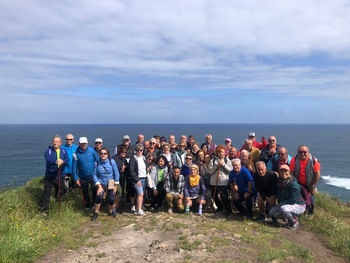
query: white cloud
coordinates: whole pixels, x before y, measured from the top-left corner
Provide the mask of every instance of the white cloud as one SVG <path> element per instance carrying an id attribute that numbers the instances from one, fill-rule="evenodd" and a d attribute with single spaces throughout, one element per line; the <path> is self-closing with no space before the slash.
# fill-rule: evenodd
<path id="1" fill-rule="evenodd" d="M 158 1 L 65 1 L 47 2 L 28 0 L 1 3 L 0 14 L 0 89 L 3 95 L 0 101 L 2 110 L 11 109 L 18 113 L 10 118 L 0 117 L 0 122 L 16 121 L 21 122 L 29 117 L 19 117 L 19 113 L 28 114 L 32 120 L 40 123 L 40 117 L 35 117 L 40 110 L 37 106 L 39 102 L 56 95 L 60 100 L 73 104 L 80 99 L 91 105 L 92 110 L 100 107 L 90 98 L 95 96 L 102 102 L 114 107 L 110 100 L 122 98 L 126 108 L 140 96 L 148 100 L 152 92 L 164 100 L 163 113 L 156 107 L 154 112 L 166 114 L 165 108 L 170 108 L 172 112 L 181 112 L 177 104 L 172 106 L 172 97 L 177 91 L 186 98 L 178 98 L 180 104 L 191 106 L 194 115 L 200 116 L 197 111 L 202 103 L 196 97 L 200 96 L 209 101 L 211 94 L 228 92 L 232 94 L 256 93 L 273 94 L 271 97 L 296 99 L 305 98 L 328 98 L 330 103 L 339 100 L 349 99 L 350 19 L 350 4 L 346 1 L 298 1 L 294 2 L 272 1 L 183 1 L 170 2 Z M 86 121 L 78 106 L 74 111 L 77 119 Z M 129 119 L 139 120 L 138 114 L 127 112 Z M 59 104 L 50 105 L 57 111 Z M 42 115 L 43 122 L 49 117 Z M 334 116 L 328 121 L 335 121 Z M 224 111 L 218 107 L 216 111 Z M 209 115 L 214 110 L 208 110 Z"/>

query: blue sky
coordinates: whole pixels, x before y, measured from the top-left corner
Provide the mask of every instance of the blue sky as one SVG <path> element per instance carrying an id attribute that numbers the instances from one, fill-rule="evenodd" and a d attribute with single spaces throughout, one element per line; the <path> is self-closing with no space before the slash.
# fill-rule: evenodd
<path id="1" fill-rule="evenodd" d="M 25 123 L 257 123 L 350 123 L 350 2 L 338 0 L 328 1 L 318 0 L 302 1 L 159 1 L 81 1 L 41 1 L 37 0 L 15 1 L 0 0 L 0 124 Z"/>

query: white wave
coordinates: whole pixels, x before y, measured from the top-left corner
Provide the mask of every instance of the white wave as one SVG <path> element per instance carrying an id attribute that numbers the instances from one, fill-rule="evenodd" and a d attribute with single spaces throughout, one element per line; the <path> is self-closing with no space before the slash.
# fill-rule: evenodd
<path id="1" fill-rule="evenodd" d="M 348 189 L 346 190 L 350 190 L 350 178 L 333 177 L 329 175 L 327 176 L 321 176 L 321 177 L 325 182 L 326 184 L 338 187 Z"/>

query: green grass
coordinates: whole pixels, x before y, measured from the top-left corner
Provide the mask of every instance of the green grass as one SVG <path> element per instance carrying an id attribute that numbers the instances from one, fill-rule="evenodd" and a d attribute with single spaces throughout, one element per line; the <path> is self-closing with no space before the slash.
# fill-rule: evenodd
<path id="1" fill-rule="evenodd" d="M 350 209 L 349 205 L 342 204 L 339 200 L 324 194 L 318 194 L 316 197 L 316 211 L 312 218 L 308 219 L 306 218 L 302 220 L 303 224 L 311 231 L 317 234 L 321 239 L 328 244 L 330 248 L 338 254 L 350 260 Z"/>
<path id="2" fill-rule="evenodd" d="M 62 203 L 62 205 L 59 213 L 57 204 L 53 199 L 50 208 L 50 215 L 46 218 L 38 213 L 38 205 L 43 189 L 41 178 L 38 178 L 27 183 L 27 185 L 16 189 L 10 189 L 0 194 L 0 204 L 2 211 L 0 218 L 0 262 L 31 262 L 49 251 L 57 245 L 63 242 L 72 247 L 78 243 L 74 238 L 75 234 L 74 231 L 87 222 L 88 218 L 82 215 L 82 205 L 77 198 L 69 197 L 69 192 Z"/>
<path id="3" fill-rule="evenodd" d="M 285 240 L 280 240 L 279 229 L 270 227 L 258 222 L 241 220 L 229 221 L 214 220 L 203 217 L 190 217 L 179 214 L 173 214 L 161 220 L 151 217 L 148 224 L 136 217 L 126 217 L 120 220 L 114 220 L 112 229 L 111 226 L 112 218 L 101 216 L 97 224 L 92 228 L 86 223 L 90 221 L 90 212 L 84 212 L 80 193 L 77 189 L 68 193 L 62 199 L 60 213 L 56 201 L 52 198 L 48 217 L 44 217 L 37 212 L 43 190 L 42 177 L 28 182 L 25 186 L 15 189 L 9 189 L 0 193 L 0 206 L 2 210 L 0 217 L 0 262 L 33 262 L 59 245 L 74 250 L 83 245 L 92 246 L 98 245 L 92 241 L 86 241 L 96 232 L 103 236 L 108 235 L 113 231 L 127 225 L 132 226 L 135 231 L 143 230 L 147 232 L 156 231 L 182 231 L 175 243 L 185 251 L 192 251 L 205 249 L 209 252 L 216 253 L 219 247 L 229 249 L 233 242 L 239 240 L 249 245 L 240 247 L 250 253 L 250 249 L 256 247 L 263 248 L 253 257 L 262 262 L 276 261 L 281 262 L 295 258 L 305 262 L 315 262 L 310 251 L 298 245 Z M 350 206 L 340 203 L 337 199 L 318 193 L 315 214 L 312 218 L 301 217 L 301 224 L 314 233 L 339 255 L 350 260 Z M 192 256 L 186 255 L 183 262 L 191 262 Z M 105 254 L 97 254 L 97 257 L 104 258 Z"/>

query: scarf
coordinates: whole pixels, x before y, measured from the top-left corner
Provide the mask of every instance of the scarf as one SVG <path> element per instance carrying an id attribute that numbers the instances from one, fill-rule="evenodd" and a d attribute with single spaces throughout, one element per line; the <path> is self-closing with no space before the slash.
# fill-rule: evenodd
<path id="1" fill-rule="evenodd" d="M 200 176 L 198 175 L 192 176 L 192 174 L 189 178 L 189 183 L 191 187 L 194 187 L 198 185 L 199 184 Z"/>
<path id="2" fill-rule="evenodd" d="M 289 183 L 290 183 L 291 179 L 292 178 L 283 179 L 279 178 L 277 181 L 277 187 L 278 189 L 282 189 L 286 188 Z"/>

